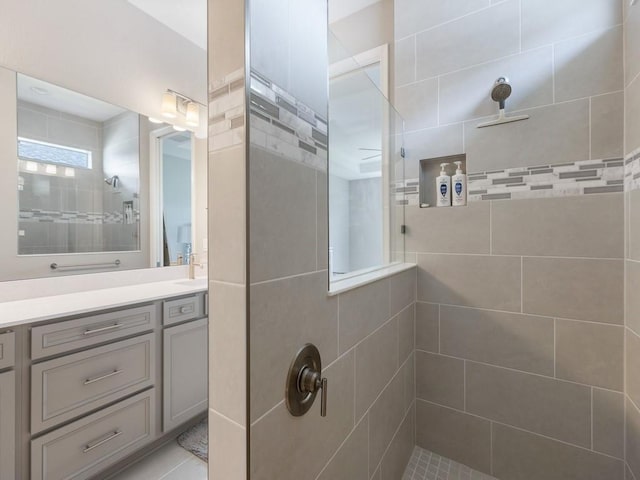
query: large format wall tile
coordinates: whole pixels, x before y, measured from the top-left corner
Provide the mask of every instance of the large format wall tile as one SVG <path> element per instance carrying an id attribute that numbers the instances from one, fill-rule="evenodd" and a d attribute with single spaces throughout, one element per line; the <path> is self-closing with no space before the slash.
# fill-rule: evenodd
<path id="1" fill-rule="evenodd" d="M 491 256 L 418 254 L 418 301 L 511 311 L 520 311 L 521 304 L 520 289 L 521 271 L 520 258 Z"/>
<path id="2" fill-rule="evenodd" d="M 418 302 L 416 305 L 416 316 L 415 345 L 416 349 L 438 353 L 439 349 L 439 305 L 435 304 Z"/>
<path id="3" fill-rule="evenodd" d="M 466 406 L 468 412 L 503 423 L 585 447 L 591 447 L 591 393 L 590 388 L 583 386 L 530 374 L 468 362 L 466 373 Z"/>
<path id="4" fill-rule="evenodd" d="M 395 85 L 401 86 L 415 81 L 415 36 L 411 36 L 395 42 L 394 46 L 395 76 Z"/>
<path id="5" fill-rule="evenodd" d="M 401 478 L 405 470 L 411 456 L 415 443 L 415 410 L 412 408 L 407 414 L 391 443 L 382 460 L 380 480 L 396 480 Z"/>
<path id="6" fill-rule="evenodd" d="M 556 376 L 560 378 L 619 391 L 623 390 L 623 372 L 624 326 L 603 325 L 579 321 L 563 320 L 556 320 Z"/>
<path id="7" fill-rule="evenodd" d="M 463 360 L 417 351 L 416 356 L 416 396 L 420 399 L 462 410 L 464 409 L 464 401 L 465 365 Z"/>
<path id="8" fill-rule="evenodd" d="M 369 452 L 368 445 L 368 419 L 366 416 L 356 427 L 351 433 L 342 446 L 320 475 L 317 480 L 369 480 L 368 457 Z"/>
<path id="9" fill-rule="evenodd" d="M 634 331 L 638 334 L 640 334 L 640 295 L 637 294 L 640 290 L 640 262 L 634 261 L 626 261 L 626 280 L 625 284 L 626 290 L 626 296 L 625 300 L 626 304 L 626 326 Z"/>
<path id="10" fill-rule="evenodd" d="M 625 419 L 624 408 L 624 394 L 595 388 L 593 390 L 593 449 L 600 452 L 620 458 L 624 458 L 624 423 Z"/>
<path id="11" fill-rule="evenodd" d="M 575 101 L 526 110 L 517 113 L 530 115 L 529 120 L 512 123 L 496 128 L 476 128 L 480 121 L 476 120 L 465 123 L 465 143 L 467 155 L 467 169 L 469 173 L 498 170 L 507 168 L 562 164 L 589 159 L 589 99 Z"/>
<path id="12" fill-rule="evenodd" d="M 382 456 L 392 440 L 395 433 L 405 416 L 406 411 L 404 407 L 404 380 L 402 372 L 398 372 L 376 401 L 372 406 L 369 412 L 369 458 L 368 462 L 369 466 L 369 471 L 373 472 L 382 460 Z"/>
<path id="13" fill-rule="evenodd" d="M 564 101 L 623 90 L 623 79 L 622 26 L 618 26 L 611 29 L 590 34 L 575 38 L 559 43 L 554 46 L 555 87 L 556 101 Z"/>
<path id="14" fill-rule="evenodd" d="M 246 398 L 247 394 L 246 373 L 246 350 L 237 347 L 246 343 L 246 286 L 215 282 L 210 282 L 211 312 L 209 326 L 209 360 L 212 365 L 224 365 L 224 368 L 211 368 L 209 384 L 209 406 L 226 417 L 241 425 L 246 425 Z"/>
<path id="15" fill-rule="evenodd" d="M 523 300 L 524 312 L 573 319 L 588 320 L 604 323 L 623 324 L 624 270 L 622 260 L 567 259 L 525 257 L 523 261 Z"/>
<path id="16" fill-rule="evenodd" d="M 640 405 L 640 337 L 632 331 L 626 331 L 626 386 L 627 390 L 626 392 L 630 399 L 634 401 L 636 405 Z"/>
<path id="17" fill-rule="evenodd" d="M 420 174 L 419 160 L 459 154 L 464 151 L 463 142 L 463 124 L 455 124 L 426 129 L 407 133 L 404 136 L 404 144 L 407 155 L 405 166 L 405 178 L 418 178 Z"/>
<path id="18" fill-rule="evenodd" d="M 613 2 L 609 0 L 591 0 L 587 2 L 580 0 L 565 0 L 561 1 L 549 0 L 522 0 L 522 48 L 525 50 L 539 46 L 549 44 L 604 28 L 611 27 L 622 23 L 622 9 L 621 2 Z M 571 19 L 576 21 L 567 21 Z"/>
<path id="19" fill-rule="evenodd" d="M 627 399 L 626 404 L 626 456 L 626 460 L 636 479 L 640 474 L 640 412 L 637 406 Z"/>
<path id="20" fill-rule="evenodd" d="M 498 424 L 493 424 L 493 474 L 498 478 L 512 480 L 566 480 L 570 479 L 581 480 L 623 480 L 623 462 L 619 460 L 584 449 L 571 446 L 563 443 Z"/>
<path id="21" fill-rule="evenodd" d="M 509 80 L 514 87 L 508 102 L 508 110 L 518 110 L 551 104 L 553 103 L 552 47 L 548 46 L 526 52 L 510 56 L 445 75 L 440 78 L 440 88 L 439 95 L 441 107 L 439 117 L 441 124 L 453 123 L 496 114 L 499 106 L 486 94 L 497 78 L 508 74 Z"/>
<path id="22" fill-rule="evenodd" d="M 591 98 L 591 159 L 602 159 L 623 157 L 624 153 L 624 92 L 614 93 L 596 96 Z"/>
<path id="23" fill-rule="evenodd" d="M 416 268 L 411 268 L 411 269 L 393 276 L 389 278 L 390 312 L 390 316 L 393 316 L 403 310 L 409 305 L 415 302 L 416 288 Z"/>
<path id="24" fill-rule="evenodd" d="M 301 417 L 292 417 L 283 402 L 252 426 L 251 431 L 251 480 L 297 479 L 302 480 L 314 480 L 331 457 L 354 427 L 353 411 L 354 407 L 354 352 L 349 352 L 322 372 L 326 374 L 330 386 L 337 386 L 328 390 L 328 415 L 324 418 L 320 416 L 318 400 L 307 414 Z M 278 441 L 273 441 L 276 434 Z M 281 380 L 278 386 L 283 387 Z"/>
<path id="25" fill-rule="evenodd" d="M 398 324 L 399 350 L 398 348 L 398 364 L 401 366 L 415 349 L 415 305 L 413 304 L 404 309 L 401 313 L 396 316 Z"/>
<path id="26" fill-rule="evenodd" d="M 640 77 L 636 77 L 636 78 L 625 91 L 625 106 L 625 153 L 628 154 L 640 147 Z"/>
<path id="27" fill-rule="evenodd" d="M 492 250 L 493 254 L 611 258 L 622 258 L 624 253 L 623 233 L 624 229 L 623 194 L 606 194 L 602 195 L 533 199 L 493 202 L 492 207 Z"/>
<path id="28" fill-rule="evenodd" d="M 360 419 L 394 375 L 398 367 L 398 326 L 396 321 L 392 320 L 367 338 L 356 347 L 356 388 L 355 407 L 356 419 Z"/>
<path id="29" fill-rule="evenodd" d="M 554 323 L 551 318 L 456 307 L 442 306 L 440 323 L 441 353 L 452 356 L 552 376 L 554 371 Z"/>
<path id="30" fill-rule="evenodd" d="M 246 470 L 247 458 L 246 445 L 246 430 L 210 408 L 209 413 L 209 424 L 211 431 L 216 433 L 210 436 L 209 474 L 210 478 L 223 478 L 227 480 L 245 480 L 247 477 Z"/>
<path id="31" fill-rule="evenodd" d="M 397 0 L 395 3 L 395 34 L 396 38 L 401 38 L 432 27 L 444 22 L 449 21 L 490 5 L 491 0 L 428 0 L 424 1 L 406 0 Z"/>
<path id="32" fill-rule="evenodd" d="M 217 188 L 210 188 L 208 201 L 209 223 L 216 226 L 225 226 L 216 231 L 216 235 L 211 235 L 210 261 L 215 267 L 211 269 L 210 279 L 236 283 L 244 283 L 246 273 L 246 247 L 245 243 L 246 233 L 245 163 L 243 146 L 209 154 L 209 166 L 208 170 L 209 184 Z M 221 178 L 227 179 L 224 183 Z"/>
<path id="33" fill-rule="evenodd" d="M 417 35 L 417 78 L 422 79 L 431 77 L 502 57 L 517 52 L 519 48 L 519 2 L 514 0 L 507 0 L 501 4 L 435 27 Z"/>
<path id="34" fill-rule="evenodd" d="M 640 189 L 636 189 L 628 193 L 628 200 L 629 216 L 627 220 L 628 228 L 628 258 L 633 260 L 640 261 Z"/>
<path id="35" fill-rule="evenodd" d="M 465 208 L 420 208 L 416 206 L 407 206 L 405 212 L 405 220 L 408 226 L 406 236 L 406 250 L 412 252 L 437 253 L 489 253 L 490 233 L 490 202 L 472 202 Z"/>
<path id="36" fill-rule="evenodd" d="M 317 270 L 328 269 L 328 244 L 329 240 L 328 235 L 328 182 L 326 173 L 318 171 L 316 172 L 317 196 L 317 203 L 316 207 L 317 211 L 316 217 L 317 233 Z"/>
<path id="37" fill-rule="evenodd" d="M 255 147 L 251 149 L 250 177 L 251 187 L 250 191 L 251 203 L 250 215 L 251 245 L 250 271 L 252 283 L 316 270 L 317 257 L 316 208 L 316 170 Z M 289 227 L 295 225 L 295 230 Z"/>
<path id="38" fill-rule="evenodd" d="M 404 128 L 407 132 L 437 126 L 438 122 L 437 114 L 438 96 L 438 79 L 430 79 L 408 85 L 396 88 L 395 103 L 395 107 L 405 121 Z"/>
<path id="39" fill-rule="evenodd" d="M 439 454 L 485 473 L 490 472 L 491 425 L 489 421 L 478 417 L 423 401 L 416 400 L 416 445 Z"/>
<path id="40" fill-rule="evenodd" d="M 390 317 L 389 300 L 390 296 L 389 289 L 389 280 L 385 279 L 376 283 L 347 292 L 339 296 L 339 343 L 340 353 L 345 352 L 387 321 Z"/>
<path id="41" fill-rule="evenodd" d="M 338 332 L 337 299 L 326 295 L 326 271 L 308 275 L 255 285 L 251 287 L 251 301 L 250 305 L 251 319 L 250 327 L 251 351 L 251 408 L 252 420 L 257 419 L 276 404 L 283 398 L 284 378 L 295 353 L 307 342 L 314 343 L 320 351 L 324 365 L 328 365 L 337 358 L 337 336 Z"/>

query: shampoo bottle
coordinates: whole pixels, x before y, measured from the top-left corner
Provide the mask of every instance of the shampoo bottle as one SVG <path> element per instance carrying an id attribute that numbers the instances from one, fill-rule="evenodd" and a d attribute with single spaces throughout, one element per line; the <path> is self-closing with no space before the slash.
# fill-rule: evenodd
<path id="1" fill-rule="evenodd" d="M 461 161 L 456 161 L 455 163 L 457 166 L 456 174 L 452 178 L 453 189 L 452 196 L 452 206 L 462 206 L 466 205 L 467 199 L 467 179 L 466 175 L 462 171 Z"/>
<path id="2" fill-rule="evenodd" d="M 438 176 L 436 180 L 437 194 L 437 207 L 447 207 L 451 206 L 451 177 L 447 175 L 445 168 L 450 163 L 441 163 L 441 169 L 440 176 Z"/>

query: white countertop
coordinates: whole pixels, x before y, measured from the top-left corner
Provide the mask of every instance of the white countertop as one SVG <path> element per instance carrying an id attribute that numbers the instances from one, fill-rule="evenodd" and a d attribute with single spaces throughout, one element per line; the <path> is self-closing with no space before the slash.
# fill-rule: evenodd
<path id="1" fill-rule="evenodd" d="M 81 314 L 153 301 L 165 298 L 192 294 L 208 290 L 207 279 L 198 279 L 192 280 L 182 279 L 167 281 L 146 283 L 121 287 L 100 289 L 61 295 L 41 297 L 0 303 L 0 328 L 4 328 Z"/>

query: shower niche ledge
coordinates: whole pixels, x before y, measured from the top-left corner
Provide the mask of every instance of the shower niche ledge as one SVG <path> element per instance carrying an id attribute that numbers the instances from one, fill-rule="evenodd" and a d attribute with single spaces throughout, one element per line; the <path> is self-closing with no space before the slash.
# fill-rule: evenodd
<path id="1" fill-rule="evenodd" d="M 466 154 L 458 154 L 454 155 L 430 158 L 420 160 L 419 195 L 419 204 L 420 208 L 436 208 L 437 204 L 437 179 L 440 175 L 441 168 L 441 164 L 445 163 L 449 164 L 446 168 L 446 172 L 450 177 L 454 177 L 457 168 L 455 162 L 461 162 L 462 171 L 466 176 L 467 172 L 467 167 Z"/>

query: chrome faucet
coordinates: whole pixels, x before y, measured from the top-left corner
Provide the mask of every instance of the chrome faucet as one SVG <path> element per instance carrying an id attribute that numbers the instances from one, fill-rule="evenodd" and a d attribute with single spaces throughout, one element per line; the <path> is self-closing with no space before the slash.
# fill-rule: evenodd
<path id="1" fill-rule="evenodd" d="M 189 262 L 189 279 L 195 279 L 195 268 L 196 266 L 202 268 L 204 264 L 198 263 L 196 263 L 196 255 L 197 254 L 193 253 L 190 255 Z"/>

